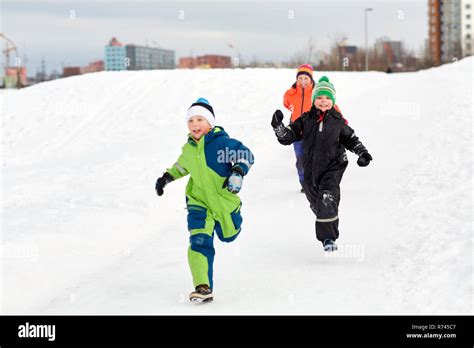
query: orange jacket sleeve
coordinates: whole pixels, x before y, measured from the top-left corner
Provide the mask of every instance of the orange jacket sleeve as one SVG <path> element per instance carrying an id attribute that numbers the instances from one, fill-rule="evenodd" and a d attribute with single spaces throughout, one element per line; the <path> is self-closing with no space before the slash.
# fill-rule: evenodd
<path id="1" fill-rule="evenodd" d="M 347 120 L 343 115 L 340 109 L 337 104 L 334 107 L 335 109 L 341 116 L 345 122 L 346 125 L 348 125 L 348 121 Z"/>
<path id="2" fill-rule="evenodd" d="M 289 95 L 291 91 L 291 89 L 290 89 L 286 91 L 283 98 L 283 104 L 288 110 L 291 104 L 289 99 Z"/>

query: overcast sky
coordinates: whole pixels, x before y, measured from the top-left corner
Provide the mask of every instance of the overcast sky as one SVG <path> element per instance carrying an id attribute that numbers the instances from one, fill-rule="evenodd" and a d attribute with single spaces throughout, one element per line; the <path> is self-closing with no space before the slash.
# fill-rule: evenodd
<path id="1" fill-rule="evenodd" d="M 86 65 L 90 61 L 104 58 L 104 47 L 113 35 L 123 43 L 133 43 L 142 45 L 155 43 L 164 48 L 175 50 L 177 58 L 188 55 L 221 54 L 232 56 L 236 54 L 228 45 L 232 44 L 246 61 L 254 59 L 280 61 L 291 58 L 298 50 L 303 50 L 311 36 L 318 49 L 327 50 L 336 39 L 347 37 L 347 44 L 364 46 L 364 8 L 374 8 L 368 15 L 369 35 L 369 45 L 374 43 L 376 38 L 387 36 L 394 40 L 402 40 L 407 48 L 419 52 L 427 36 L 428 18 L 427 0 L 395 1 L 362 1 L 358 0 L 330 1 L 202 1 L 173 2 L 169 1 L 111 1 L 107 0 L 83 1 L 49 0 L 44 1 L 1 0 L 0 31 L 14 41 L 20 52 L 21 58 L 26 52 L 28 75 L 33 76 L 41 65 L 41 57 L 45 58 L 47 71 L 54 69 L 61 71 L 61 66 Z"/>

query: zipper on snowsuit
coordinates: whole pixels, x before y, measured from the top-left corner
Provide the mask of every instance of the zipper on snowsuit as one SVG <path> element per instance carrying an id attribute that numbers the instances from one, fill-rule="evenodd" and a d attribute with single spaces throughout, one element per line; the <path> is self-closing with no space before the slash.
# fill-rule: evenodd
<path id="1" fill-rule="evenodd" d="M 300 117 L 303 113 L 304 103 L 304 96 L 305 98 L 304 92 L 304 88 L 302 88 L 302 99 L 301 108 Z"/>
<path id="2" fill-rule="evenodd" d="M 326 111 L 324 112 L 323 113 L 318 120 L 319 122 L 320 120 L 319 128 L 319 132 L 322 132 L 323 128 L 324 117 L 326 116 Z"/>
<path id="3" fill-rule="evenodd" d="M 318 118 L 317 122 L 319 122 L 319 128 L 316 134 L 318 135 L 316 137 L 315 142 L 319 143 L 314 145 L 315 149 L 315 153 L 313 155 L 313 168 L 314 172 L 312 173 L 312 177 L 311 181 L 312 185 L 316 185 L 316 178 L 319 177 L 319 169 L 318 171 L 319 157 L 317 151 L 317 149 L 322 142 L 323 133 L 323 125 L 324 119 L 326 115 L 326 112 L 323 112 L 321 116 Z"/>

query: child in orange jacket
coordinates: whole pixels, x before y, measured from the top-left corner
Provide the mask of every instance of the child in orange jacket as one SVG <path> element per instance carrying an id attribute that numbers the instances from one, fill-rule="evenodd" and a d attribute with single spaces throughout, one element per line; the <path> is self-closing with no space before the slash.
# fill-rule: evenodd
<path id="1" fill-rule="evenodd" d="M 284 95 L 283 102 L 284 105 L 291 113 L 290 125 L 294 122 L 304 113 L 310 110 L 312 106 L 312 95 L 315 84 L 313 77 L 313 67 L 309 64 L 303 64 L 298 67 L 296 78 L 297 80 L 290 89 L 288 89 Z M 296 159 L 296 165 L 299 181 L 301 185 L 301 192 L 304 193 L 303 182 L 304 178 L 303 157 L 303 140 L 293 142 Z M 341 111 L 337 105 L 334 105 L 335 110 L 342 115 Z"/>
<path id="2" fill-rule="evenodd" d="M 297 79 L 290 89 L 288 89 L 284 95 L 283 102 L 284 106 L 292 113 L 291 115 L 290 124 L 294 122 L 304 113 L 310 110 L 312 103 L 312 93 L 314 85 L 313 74 L 313 69 L 311 65 L 307 64 L 303 64 L 298 67 L 296 78 Z M 304 173 L 302 160 L 303 154 L 303 145 L 302 140 L 293 143 L 293 145 L 296 157 L 296 166 L 300 184 L 301 184 L 301 192 L 304 192 L 303 185 Z"/>

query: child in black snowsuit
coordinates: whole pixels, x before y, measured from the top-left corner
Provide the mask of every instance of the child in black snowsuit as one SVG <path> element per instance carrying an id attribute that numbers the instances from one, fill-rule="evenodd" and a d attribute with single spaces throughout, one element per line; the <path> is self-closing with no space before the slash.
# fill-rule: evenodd
<path id="1" fill-rule="evenodd" d="M 287 127 L 282 124 L 283 114 L 279 109 L 273 115 L 271 124 L 280 143 L 284 145 L 289 145 L 296 141 L 303 140 L 304 145 L 303 154 L 304 178 L 303 184 L 306 196 L 310 203 L 310 207 L 316 216 L 316 238 L 323 243 L 325 251 L 334 251 L 338 249 L 335 241 L 339 235 L 338 225 L 339 221 L 338 208 L 340 197 L 340 190 L 339 185 L 348 163 L 345 148 L 359 156 L 357 163 L 361 166 L 367 166 L 373 158 L 339 112 L 335 110 L 335 88 L 324 75 L 316 85 L 313 92 L 313 104 L 311 109 Z"/>

